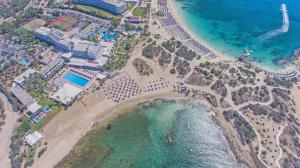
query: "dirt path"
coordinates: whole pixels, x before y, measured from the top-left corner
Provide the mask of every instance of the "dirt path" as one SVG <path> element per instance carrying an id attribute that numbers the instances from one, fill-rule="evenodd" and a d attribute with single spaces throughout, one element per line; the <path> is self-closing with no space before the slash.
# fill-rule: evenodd
<path id="1" fill-rule="evenodd" d="M 248 122 L 253 129 L 257 137 L 259 142 L 258 155 L 257 155 L 260 162 L 267 168 L 269 168 L 269 166 L 263 161 L 261 157 L 262 149 L 262 141 L 260 136 L 258 132 L 251 122 L 246 118 L 242 112 L 240 112 L 239 108 L 237 108 L 234 104 L 232 100 L 231 94 L 229 94 L 228 99 L 230 101 L 228 101 L 232 108 L 236 111 L 237 111 L 240 116 Z M 228 86 L 225 87 L 229 90 Z"/>
<path id="2" fill-rule="evenodd" d="M 16 122 L 17 124 L 17 119 L 19 118 L 19 114 L 15 112 L 13 112 L 11 104 L 8 102 L 6 97 L 1 93 L 0 94 L 0 99 L 3 100 L 4 104 L 5 111 L 6 117 L 5 122 L 6 122 L 2 129 L 0 133 L 0 167 L 3 168 L 9 168 L 10 166 L 10 160 L 8 157 L 9 151 L 10 139 L 12 135 L 15 128 Z"/>
<path id="3" fill-rule="evenodd" d="M 279 149 L 279 154 L 277 158 L 276 159 L 276 164 L 278 168 L 282 168 L 281 167 L 279 162 L 283 155 L 283 153 L 282 149 L 280 145 L 280 137 L 284 129 L 283 125 L 282 127 L 281 125 L 279 132 L 276 137 L 277 144 Z"/>

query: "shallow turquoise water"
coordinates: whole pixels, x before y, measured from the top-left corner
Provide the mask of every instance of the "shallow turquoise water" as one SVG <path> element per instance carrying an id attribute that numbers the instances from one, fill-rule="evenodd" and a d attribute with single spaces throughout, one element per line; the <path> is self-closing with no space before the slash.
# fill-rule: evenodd
<path id="1" fill-rule="evenodd" d="M 293 52 L 300 47 L 300 0 L 216 0 L 173 0 L 175 8 L 190 30 L 203 40 L 210 46 L 219 52 L 230 56 L 239 57 L 246 47 L 247 48 L 253 51 L 252 54 L 248 59 L 257 63 L 263 66 L 270 67 L 276 69 L 283 67 L 277 63 L 281 60 L 291 60 Z M 282 13 L 280 10 L 281 3 L 286 3 L 290 22 L 289 31 L 285 33 L 266 40 L 260 40 L 258 37 L 267 32 L 280 28 L 282 25 Z"/>
<path id="2" fill-rule="evenodd" d="M 238 168 L 240 167 L 234 157 L 221 129 L 212 121 L 210 116 L 201 104 L 195 103 L 191 107 L 191 103 L 183 101 L 163 102 L 159 101 L 146 106 L 140 106 L 137 110 L 117 119 L 111 124 L 110 129 L 99 130 L 89 139 L 87 144 L 83 145 L 81 149 L 80 155 L 74 155 L 68 158 L 61 167 L 88 168 L 96 167 L 101 168 Z M 171 141 L 167 140 L 169 136 Z"/>

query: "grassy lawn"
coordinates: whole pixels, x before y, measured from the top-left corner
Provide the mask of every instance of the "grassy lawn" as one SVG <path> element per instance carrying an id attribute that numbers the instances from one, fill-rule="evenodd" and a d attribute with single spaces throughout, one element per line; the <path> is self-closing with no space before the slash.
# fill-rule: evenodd
<path id="1" fill-rule="evenodd" d="M 63 108 L 62 105 L 61 105 L 55 104 L 57 105 L 54 105 L 51 107 L 52 111 L 48 113 L 48 116 L 42 119 L 40 122 L 36 124 L 37 123 L 32 124 L 32 126 L 31 131 L 33 132 L 34 130 L 38 130 L 40 129 L 50 121 L 59 111 Z"/>
<path id="2" fill-rule="evenodd" d="M 39 101 L 39 104 L 42 106 L 49 106 L 49 107 L 53 106 L 57 104 L 54 100 L 46 97 L 45 97 Z"/>
<path id="3" fill-rule="evenodd" d="M 145 17 L 147 13 L 147 8 L 140 7 L 136 7 L 135 9 L 134 7 L 133 13 L 132 11 L 133 16 L 138 16 Z"/>
<path id="4" fill-rule="evenodd" d="M 107 19 L 120 19 L 120 17 L 111 13 L 105 11 L 94 7 L 84 5 L 80 5 L 76 4 L 75 6 L 75 10 L 76 9 L 82 12 L 87 13 L 100 18 Z"/>

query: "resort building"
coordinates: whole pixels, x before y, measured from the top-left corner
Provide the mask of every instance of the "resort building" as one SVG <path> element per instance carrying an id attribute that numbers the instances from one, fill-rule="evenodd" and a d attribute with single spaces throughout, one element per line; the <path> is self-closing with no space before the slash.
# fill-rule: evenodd
<path id="1" fill-rule="evenodd" d="M 67 61 L 67 65 L 74 67 L 87 69 L 94 70 L 99 70 L 103 71 L 104 70 L 103 66 L 107 63 L 109 57 L 112 49 L 114 47 L 112 43 L 102 42 L 104 43 L 96 44 L 86 41 L 77 40 L 73 39 L 72 44 L 73 45 L 71 53 L 67 53 L 63 54 L 63 58 Z"/>
<path id="2" fill-rule="evenodd" d="M 65 61 L 63 60 L 65 59 L 59 58 L 55 58 L 57 59 L 50 60 L 47 65 L 46 65 L 42 68 L 40 72 L 41 72 L 42 75 L 46 78 L 47 78 L 51 75 L 58 69 L 63 66 Z"/>
<path id="3" fill-rule="evenodd" d="M 20 85 L 16 84 L 14 84 L 11 91 L 12 91 L 13 95 L 27 108 L 29 112 L 29 116 L 35 115 L 41 111 L 42 107 L 37 103 L 35 99 L 34 99 L 27 93 L 25 89 L 23 89 Z"/>
<path id="4" fill-rule="evenodd" d="M 73 46 L 72 51 L 72 56 L 75 57 L 91 60 L 95 60 L 98 55 L 101 54 L 101 50 L 102 50 L 101 46 L 98 46 L 94 44 L 87 41 L 81 41 L 77 40 L 72 42 Z"/>
<path id="5" fill-rule="evenodd" d="M 25 138 L 25 143 L 29 145 L 31 147 L 35 146 L 35 145 L 41 141 L 43 137 L 39 132 L 36 131 L 31 134 L 28 134 Z"/>
<path id="6" fill-rule="evenodd" d="M 142 22 L 142 20 L 140 16 L 128 16 L 130 17 L 126 17 L 126 21 L 133 24 L 138 24 Z"/>
<path id="7" fill-rule="evenodd" d="M 83 69 L 96 70 L 104 71 L 103 65 L 104 66 L 108 60 L 108 58 L 106 57 L 100 57 L 100 58 L 94 61 L 90 61 L 83 59 L 74 58 L 70 58 L 68 63 L 67 64 L 72 67 L 83 68 Z"/>
<path id="8" fill-rule="evenodd" d="M 23 86 L 24 83 L 26 79 L 27 79 L 32 75 L 36 73 L 37 72 L 33 69 L 30 68 L 28 69 L 19 76 L 14 79 L 14 82 L 20 85 L 21 86 Z"/>
<path id="9" fill-rule="evenodd" d="M 71 51 L 71 47 L 70 42 L 64 40 L 63 38 L 63 34 L 57 30 L 52 28 L 53 29 L 50 29 L 45 27 L 41 27 L 35 31 L 35 34 L 38 39 L 47 43 L 53 46 L 54 46 L 55 49 L 62 52 L 69 52 Z"/>
<path id="10" fill-rule="evenodd" d="M 100 25 L 95 23 L 92 23 L 87 26 L 87 27 L 80 31 L 79 36 L 79 37 L 83 39 L 87 39 L 91 34 L 101 27 Z"/>
<path id="11" fill-rule="evenodd" d="M 125 12 L 127 10 L 126 3 L 123 2 L 118 0 L 73 0 L 73 3 L 78 4 L 86 5 L 90 6 L 97 7 L 106 11 L 117 14 L 121 14 Z"/>

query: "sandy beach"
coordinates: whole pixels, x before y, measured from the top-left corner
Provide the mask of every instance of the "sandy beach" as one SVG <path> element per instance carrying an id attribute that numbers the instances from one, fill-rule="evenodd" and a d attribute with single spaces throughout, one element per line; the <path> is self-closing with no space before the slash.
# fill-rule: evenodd
<path id="1" fill-rule="evenodd" d="M 106 98 L 102 90 L 90 94 L 67 109 L 60 112 L 43 128 L 42 133 L 44 137 L 43 142 L 47 142 L 47 150 L 39 159 L 35 159 L 34 163 L 32 167 L 37 168 L 43 167 L 48 168 L 52 167 L 60 161 L 72 150 L 74 145 L 89 131 L 96 122 L 105 125 L 116 116 L 125 112 L 129 109 L 135 107 L 137 104 L 158 99 L 189 99 L 191 98 L 181 96 L 174 92 L 172 87 L 178 82 L 184 82 L 186 79 L 179 79 L 169 73 L 170 66 L 163 70 L 158 64 L 157 62 L 143 58 L 152 68 L 154 73 L 148 76 L 141 76 L 132 65 L 132 61 L 141 55 L 142 45 L 145 41 L 140 41 L 140 44 L 136 46 L 130 58 L 127 63 L 126 67 L 122 70 L 131 76 L 139 85 L 143 86 L 152 81 L 162 77 L 170 82 L 171 87 L 161 90 L 149 93 L 143 93 L 140 95 L 124 101 L 120 103 L 116 103 Z M 255 167 L 259 161 L 259 160 L 252 150 L 259 144 L 257 137 L 253 142 L 252 146 L 242 145 L 236 131 L 229 122 L 226 122 L 222 113 L 224 109 L 222 107 L 214 108 L 216 122 L 222 127 L 227 138 L 238 160 L 242 162 L 249 167 Z M 165 40 L 169 40 L 170 36 L 163 27 L 159 27 L 155 26 L 150 26 L 149 30 L 160 34 L 161 38 L 157 40 L 158 44 Z M 184 23 L 176 11 L 171 9 L 177 21 L 182 27 L 186 28 Z M 220 95 L 216 94 L 208 87 L 196 87 L 195 88 L 204 90 L 220 99 Z M 218 53 L 218 57 L 214 60 L 227 60 L 231 61 L 231 58 Z M 192 37 L 204 44 L 202 39 L 192 33 Z M 257 78 L 262 79 L 264 78 L 263 73 L 259 73 Z M 300 90 L 298 87 L 295 101 L 300 102 L 297 98 Z M 199 61 L 194 61 L 190 64 L 193 66 L 199 64 Z M 172 0 L 167 0 L 169 7 L 172 7 Z M 263 85 L 263 80 L 261 80 L 256 85 Z M 300 110 L 300 106 L 296 103 L 297 107 L 296 111 Z M 188 77 L 192 72 L 186 75 Z M 241 63 L 233 63 L 237 65 Z M 247 116 L 250 118 L 254 116 Z"/>
<path id="2" fill-rule="evenodd" d="M 43 141 L 48 143 L 47 147 L 48 149 L 43 156 L 39 159 L 35 161 L 32 167 L 35 168 L 46 167 L 44 168 L 52 167 L 60 161 L 72 150 L 74 145 L 92 128 L 93 124 L 97 123 L 105 125 L 115 117 L 127 111 L 131 108 L 136 107 L 137 104 L 157 99 L 168 98 L 172 97 L 174 99 L 178 98 L 183 99 L 183 98 L 174 93 L 165 93 L 154 95 L 141 97 L 132 99 L 132 100 L 123 102 L 119 104 L 112 103 L 111 101 L 101 99 L 102 93 L 99 92 L 82 100 L 89 106 L 84 108 L 80 102 L 77 102 L 71 107 L 68 110 L 60 112 L 43 130 L 44 139 Z M 101 102 L 95 102 L 95 99 L 99 100 Z M 94 96 L 99 95 L 98 99 Z"/>

